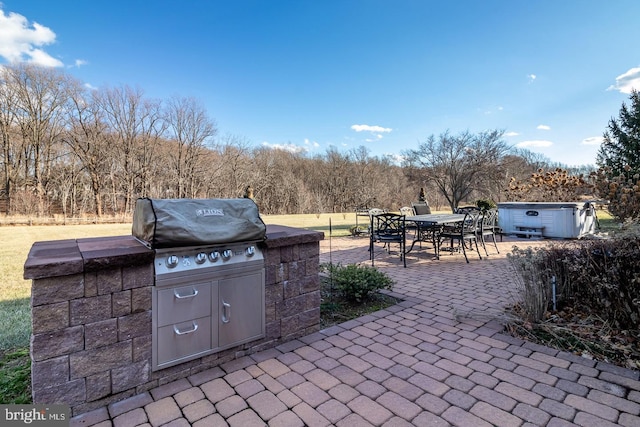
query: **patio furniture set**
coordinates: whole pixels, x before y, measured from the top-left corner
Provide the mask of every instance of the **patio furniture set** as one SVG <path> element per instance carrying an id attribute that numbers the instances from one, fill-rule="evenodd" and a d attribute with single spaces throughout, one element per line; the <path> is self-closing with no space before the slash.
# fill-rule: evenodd
<path id="1" fill-rule="evenodd" d="M 496 235 L 499 231 L 497 220 L 497 209 L 481 210 L 475 207 L 460 208 L 451 214 L 432 214 L 427 204 L 413 204 L 413 206 L 401 208 L 400 213 L 391 213 L 380 210 L 370 210 L 369 243 L 370 258 L 373 266 L 375 259 L 375 243 L 382 243 L 385 250 L 390 253 L 392 244 L 398 244 L 401 260 L 406 268 L 406 255 L 412 251 L 417 244 L 421 248 L 424 242 L 430 244 L 435 253 L 435 258 L 439 260 L 441 251 L 453 253 L 462 252 L 468 264 L 467 250 L 475 251 L 481 260 L 480 245 L 484 249 L 485 255 L 489 256 L 486 243 L 492 241 L 498 254 Z M 407 232 L 412 240 L 407 250 Z"/>

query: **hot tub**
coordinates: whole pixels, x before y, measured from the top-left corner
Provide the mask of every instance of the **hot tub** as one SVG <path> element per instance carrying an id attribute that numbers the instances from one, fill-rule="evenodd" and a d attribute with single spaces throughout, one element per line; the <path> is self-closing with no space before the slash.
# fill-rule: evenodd
<path id="1" fill-rule="evenodd" d="M 590 202 L 507 202 L 498 204 L 499 224 L 505 234 L 511 234 L 552 238 L 580 238 L 586 235 L 594 233 L 596 228 L 596 217 L 594 205 Z"/>

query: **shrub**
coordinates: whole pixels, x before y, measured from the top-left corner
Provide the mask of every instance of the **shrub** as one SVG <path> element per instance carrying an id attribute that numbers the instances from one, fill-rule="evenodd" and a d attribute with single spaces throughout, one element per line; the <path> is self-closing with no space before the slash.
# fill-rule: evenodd
<path id="1" fill-rule="evenodd" d="M 551 295 L 550 286 L 550 273 L 548 268 L 544 268 L 547 261 L 547 254 L 539 248 L 534 249 L 529 248 L 522 250 L 514 246 L 511 254 L 506 254 L 514 273 L 513 277 L 516 287 L 517 296 L 522 309 L 522 313 L 526 320 L 532 322 L 537 322 L 541 320 L 548 308 Z"/>
<path id="2" fill-rule="evenodd" d="M 612 176 L 612 171 L 608 168 L 601 168 L 597 172 L 592 173 L 599 196 L 609 201 L 608 209 L 610 213 L 620 220 L 634 219 L 640 217 L 640 174 L 631 174 L 628 170 L 626 174 L 621 174 L 617 176 Z"/>
<path id="3" fill-rule="evenodd" d="M 351 301 L 360 302 L 369 298 L 371 294 L 383 289 L 391 289 L 393 282 L 391 278 L 384 273 L 379 271 L 373 267 L 362 265 L 351 264 L 344 266 L 340 264 L 323 264 L 322 269 L 328 272 L 337 290 L 341 293 L 344 298 Z"/>
<path id="4" fill-rule="evenodd" d="M 597 314 L 617 328 L 624 329 L 640 329 L 640 265 L 637 261 L 640 257 L 640 226 L 636 224 L 615 234 L 608 239 L 588 240 L 555 243 L 549 247 L 523 250 L 515 248 L 509 256 L 510 262 L 516 273 L 517 282 L 521 284 L 520 295 L 521 303 L 530 320 L 541 320 L 545 310 L 550 310 L 551 279 L 555 276 L 557 284 L 557 302 L 559 309 L 564 305 L 578 304 Z"/>
<path id="5" fill-rule="evenodd" d="M 484 211 L 497 208 L 496 204 L 493 200 L 489 199 L 480 199 L 475 201 L 477 202 L 475 203 L 477 207 Z"/>
<path id="6" fill-rule="evenodd" d="M 582 175 L 570 175 L 568 171 L 560 168 L 553 169 L 555 170 L 547 171 L 540 169 L 531 175 L 527 180 L 519 181 L 512 177 L 505 192 L 507 197 L 513 201 L 567 202 L 574 201 L 578 201 L 586 197 L 592 197 L 594 190 L 594 186 Z"/>

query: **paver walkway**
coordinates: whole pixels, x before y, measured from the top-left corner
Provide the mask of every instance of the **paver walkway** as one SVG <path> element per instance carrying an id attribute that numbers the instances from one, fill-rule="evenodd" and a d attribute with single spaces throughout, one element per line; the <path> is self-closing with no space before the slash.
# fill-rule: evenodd
<path id="1" fill-rule="evenodd" d="M 406 270 L 394 254 L 376 256 L 376 266 L 396 280 L 394 290 L 405 298 L 401 304 L 284 344 L 276 348 L 242 358 L 185 379 L 181 379 L 128 399 L 74 418 L 72 426 L 238 426 L 345 426 L 506 426 L 640 426 L 640 382 L 638 372 L 591 360 L 519 340 L 501 333 L 502 325 L 495 319 L 514 294 L 505 256 L 512 246 L 541 245 L 545 241 L 507 239 L 499 245 L 501 254 L 481 260 L 472 256 L 468 265 L 461 255 L 443 255 L 440 261 L 432 260 L 429 251 L 417 250 L 408 255 Z M 334 238 L 321 241 L 321 262 L 343 263 L 368 262 L 367 238 Z"/>

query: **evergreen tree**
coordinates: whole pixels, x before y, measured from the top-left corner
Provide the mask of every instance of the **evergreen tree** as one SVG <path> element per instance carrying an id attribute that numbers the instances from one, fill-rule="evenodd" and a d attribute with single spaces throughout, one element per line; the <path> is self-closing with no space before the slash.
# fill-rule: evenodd
<path id="1" fill-rule="evenodd" d="M 596 160 L 597 165 L 607 171 L 606 174 L 611 178 L 624 174 L 628 176 L 632 176 L 640 172 L 640 93 L 636 90 L 632 90 L 630 98 L 631 104 L 629 108 L 623 102 L 618 119 L 612 118 L 609 122 L 608 129 L 604 134 L 604 140 L 600 147 Z"/>

